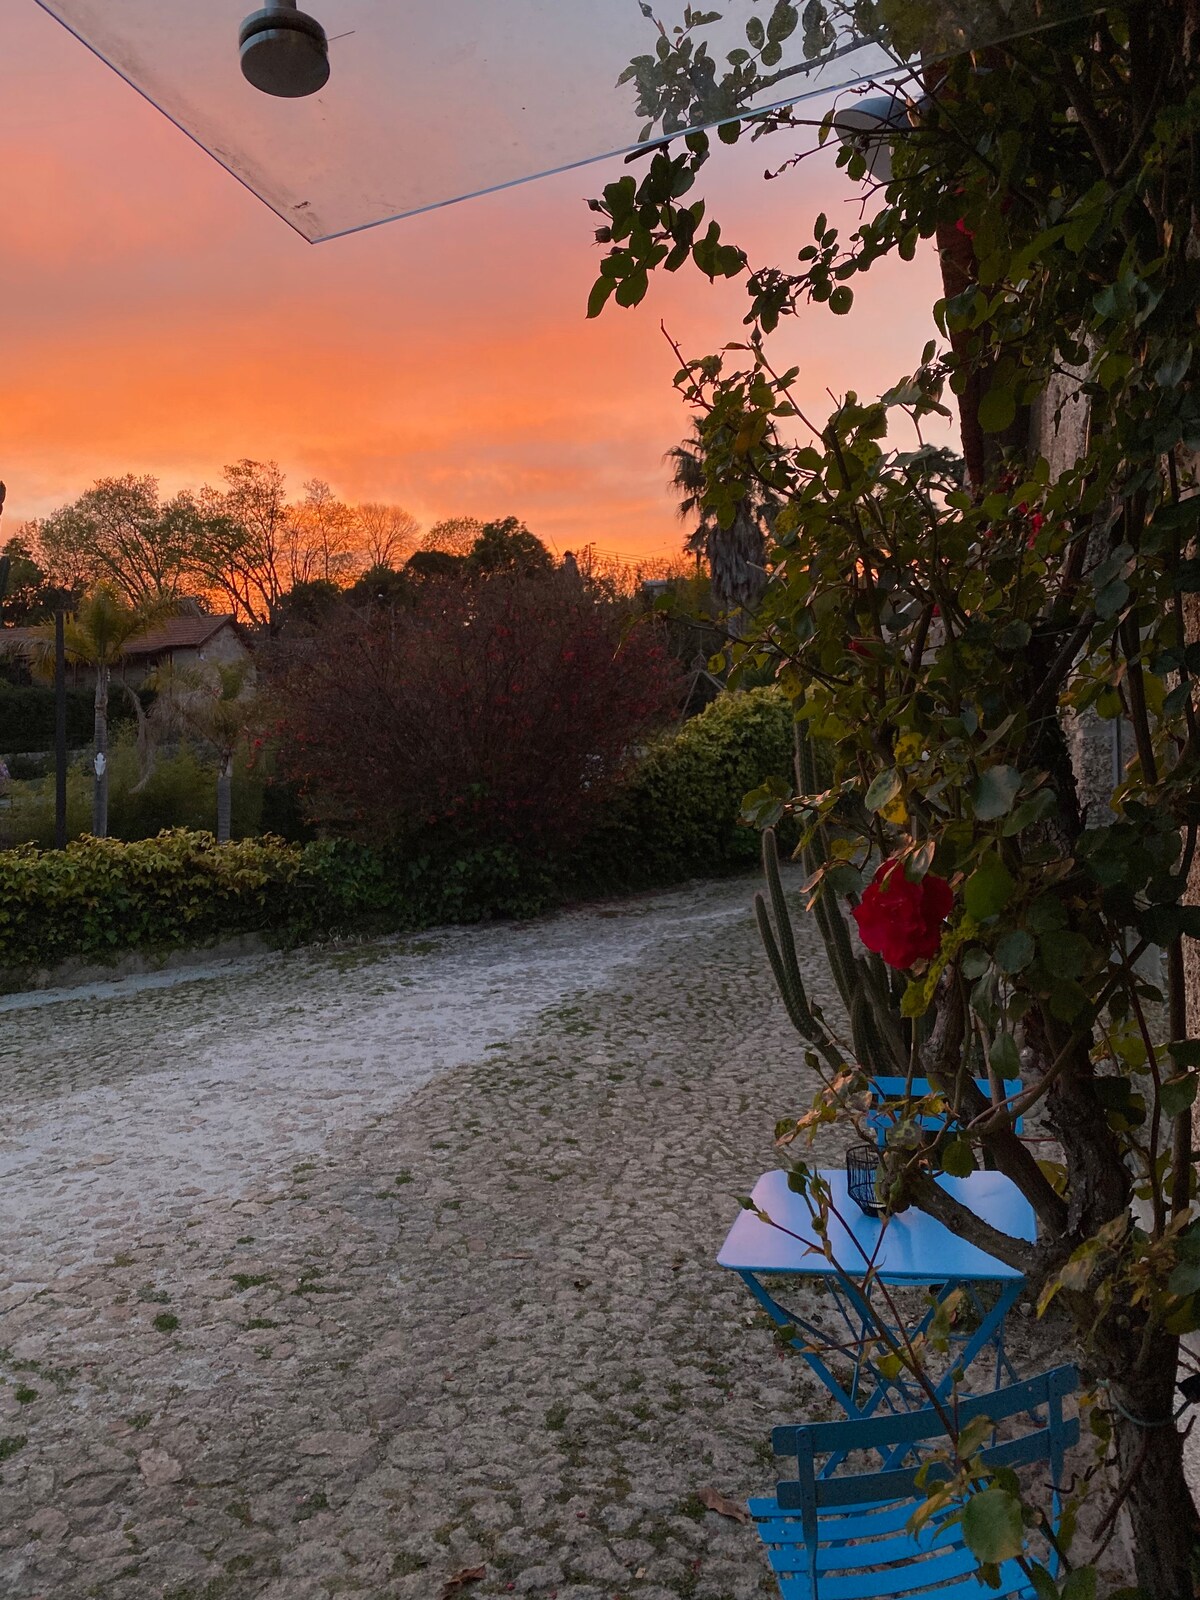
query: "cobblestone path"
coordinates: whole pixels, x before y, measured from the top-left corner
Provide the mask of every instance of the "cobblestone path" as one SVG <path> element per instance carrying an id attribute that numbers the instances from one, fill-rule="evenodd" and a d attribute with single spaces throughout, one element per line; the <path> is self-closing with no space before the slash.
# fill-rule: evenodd
<path id="1" fill-rule="evenodd" d="M 319 1600 L 342 1595 L 436 1600 L 455 1573 L 483 1566 L 463 1600 L 513 1593 L 564 1600 L 746 1600 L 773 1592 L 752 1531 L 703 1508 L 695 1492 L 708 1485 L 738 1500 L 770 1484 L 769 1426 L 784 1418 L 828 1413 L 797 1360 L 781 1361 L 744 1290 L 713 1263 L 739 1194 L 772 1159 L 772 1122 L 812 1091 L 766 972 L 742 879 L 511 927 L 231 964 L 187 981 L 118 983 L 86 996 L 0 1002 L 0 1177 L 0 1596 L 16 1600 Z"/>

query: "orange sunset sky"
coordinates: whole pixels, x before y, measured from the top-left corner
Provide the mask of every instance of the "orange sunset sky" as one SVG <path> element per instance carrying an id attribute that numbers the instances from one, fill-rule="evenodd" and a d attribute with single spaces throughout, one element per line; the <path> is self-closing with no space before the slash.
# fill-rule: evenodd
<path id="1" fill-rule="evenodd" d="M 4 82 L 0 105 L 0 476 L 8 482 L 7 524 L 45 513 L 108 473 L 155 472 L 169 491 L 217 479 L 223 463 L 245 456 L 279 461 L 297 494 L 305 478 L 325 477 L 345 499 L 401 502 L 425 524 L 448 515 L 518 516 L 558 551 L 591 542 L 606 550 L 644 554 L 672 553 L 681 539 L 661 457 L 687 430 L 688 418 L 670 383 L 676 363 L 658 328 L 662 319 L 689 354 L 702 354 L 739 335 L 741 290 L 711 286 L 692 269 L 653 284 L 644 306 L 586 322 L 583 309 L 599 258 L 584 201 L 623 167 L 604 163 L 315 246 L 305 243 L 30 0 L 0 0 Z M 933 259 L 874 269 L 849 319 L 813 307 L 787 335 L 808 408 L 823 415 L 829 390 L 874 394 L 912 366 L 932 328 L 929 308 L 939 291 Z M 857 214 L 857 194 L 828 163 L 767 185 L 761 181 L 767 146 L 744 143 L 715 161 L 711 208 L 756 261 L 787 261 L 811 236 L 811 220 L 821 208 L 849 230 Z M 775 139 L 771 160 L 790 153 Z"/>

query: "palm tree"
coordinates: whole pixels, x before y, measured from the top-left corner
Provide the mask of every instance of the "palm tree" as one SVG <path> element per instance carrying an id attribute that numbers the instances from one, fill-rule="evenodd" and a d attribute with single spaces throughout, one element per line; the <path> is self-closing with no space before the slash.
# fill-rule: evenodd
<path id="1" fill-rule="evenodd" d="M 250 663 L 243 661 L 217 664 L 212 672 L 167 666 L 154 673 L 151 682 L 157 693 L 153 719 L 166 731 L 181 728 L 210 747 L 217 757 L 216 834 L 218 843 L 228 843 L 231 831 L 233 757 L 251 715 L 249 684 Z"/>
<path id="2" fill-rule="evenodd" d="M 76 612 L 65 621 L 64 640 L 67 659 L 94 669 L 96 680 L 94 703 L 93 807 L 92 832 L 95 837 L 106 837 L 108 816 L 108 708 L 112 669 L 121 662 L 127 643 L 175 609 L 173 603 L 162 601 L 130 607 L 112 586 L 102 583 L 85 596 Z M 36 629 L 38 666 L 43 673 L 53 661 L 54 629 L 50 623 Z M 122 681 L 118 685 L 126 691 L 134 706 L 140 729 L 145 726 L 142 704 L 130 686 Z"/>
<path id="3" fill-rule="evenodd" d="M 679 497 L 678 514 L 681 520 L 695 524 L 684 545 L 709 566 L 714 598 L 725 611 L 754 611 L 767 582 L 765 561 L 770 519 L 774 508 L 770 495 L 753 486 L 738 503 L 731 525 L 722 529 L 715 514 L 705 503 L 707 484 L 704 443 L 699 428 L 694 424 L 692 437 L 667 452 L 664 459 L 671 464 L 671 485 Z"/>

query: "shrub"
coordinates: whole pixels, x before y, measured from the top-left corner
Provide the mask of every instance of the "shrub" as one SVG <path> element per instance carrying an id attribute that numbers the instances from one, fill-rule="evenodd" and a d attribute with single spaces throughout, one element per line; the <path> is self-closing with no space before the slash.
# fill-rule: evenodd
<path id="1" fill-rule="evenodd" d="M 638 743 L 678 705 L 680 682 L 653 626 L 635 628 L 623 639 L 621 613 L 567 574 L 538 577 L 499 574 L 476 581 L 429 582 L 412 607 L 348 614 L 286 658 L 274 686 L 281 764 L 306 786 L 313 813 L 339 830 L 379 840 L 409 840 L 440 834 L 453 840 L 455 852 L 487 846 L 511 846 L 524 852 L 553 852 L 578 839 L 627 769 Z"/>
<path id="2" fill-rule="evenodd" d="M 16 685 L 0 682 L 0 753 L 45 751 L 53 748 L 55 733 L 55 691 L 40 685 Z M 94 716 L 93 696 L 90 691 L 68 689 L 67 694 L 67 744 L 73 749 L 89 743 L 92 737 Z"/>
<path id="3" fill-rule="evenodd" d="M 285 925 L 291 916 L 300 864 L 300 850 L 275 839 L 243 840 L 218 847 L 211 835 L 176 831 L 134 843 L 88 837 L 71 842 L 64 851 L 45 851 L 27 845 L 0 854 L 0 960 L 12 964 L 47 964 L 72 955 L 96 956 L 128 949 L 203 943 L 223 936 Z"/>
<path id="4" fill-rule="evenodd" d="M 260 931 L 287 942 L 355 932 L 402 931 L 439 924 L 533 915 L 569 894 L 662 884 L 751 865 L 758 836 L 737 821 L 742 794 L 789 768 L 791 727 L 787 705 L 778 691 L 767 689 L 722 698 L 680 732 L 655 744 L 611 800 L 606 814 L 577 849 L 556 858 L 508 844 L 476 845 L 438 829 L 414 840 L 377 845 L 341 837 L 300 845 L 269 836 L 217 846 L 210 833 L 175 830 L 135 842 L 79 838 L 61 852 L 26 846 L 0 853 L 0 965 L 46 965 L 70 956 L 101 957 L 130 949 L 196 945 L 237 934 Z"/>
<path id="5" fill-rule="evenodd" d="M 688 876 L 717 874 L 755 865 L 760 847 L 758 834 L 740 822 L 743 797 L 770 777 L 788 778 L 792 768 L 793 720 L 790 705 L 776 688 L 762 688 L 720 697 L 675 734 L 658 740 L 645 754 L 586 841 L 575 862 L 574 877 L 581 888 L 615 885 L 629 887 L 672 882 Z"/>

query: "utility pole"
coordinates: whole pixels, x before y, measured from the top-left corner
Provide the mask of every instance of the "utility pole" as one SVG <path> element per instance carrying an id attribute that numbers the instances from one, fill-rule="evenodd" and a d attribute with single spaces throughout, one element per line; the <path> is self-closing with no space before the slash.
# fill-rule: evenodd
<path id="1" fill-rule="evenodd" d="M 66 716 L 65 639 L 65 614 L 62 606 L 55 610 L 55 843 L 57 849 L 65 849 L 67 842 L 67 771 Z"/>

